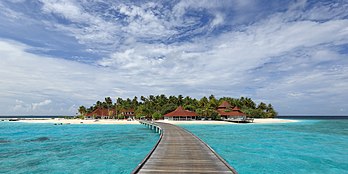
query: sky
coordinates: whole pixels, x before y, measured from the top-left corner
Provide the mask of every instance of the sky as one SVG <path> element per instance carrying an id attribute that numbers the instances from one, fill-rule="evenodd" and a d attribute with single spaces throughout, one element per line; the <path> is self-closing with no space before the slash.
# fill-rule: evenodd
<path id="1" fill-rule="evenodd" d="M 265 1 L 249 0 L 170 0 L 166 1 L 116 0 L 0 0 L 0 115 L 74 115 L 80 105 L 90 106 L 97 101 L 109 96 L 114 100 L 118 97 L 127 98 L 160 94 L 189 96 L 199 98 L 213 94 L 218 98 L 225 96 L 237 98 L 242 96 L 251 98 L 256 102 L 271 103 L 280 115 L 348 115 L 348 0 L 269 0 Z"/>

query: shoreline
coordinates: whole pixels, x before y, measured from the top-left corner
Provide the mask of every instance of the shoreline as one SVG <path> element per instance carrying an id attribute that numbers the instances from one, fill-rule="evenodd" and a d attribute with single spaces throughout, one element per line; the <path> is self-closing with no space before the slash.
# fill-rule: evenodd
<path id="1" fill-rule="evenodd" d="M 133 121 L 121 120 L 105 119 L 91 120 L 73 119 L 56 118 L 54 119 L 21 119 L 16 122 L 29 123 L 43 123 L 62 124 L 119 124 L 123 125 L 128 124 L 140 124 L 139 122 L 135 120 Z"/>
<path id="2" fill-rule="evenodd" d="M 291 123 L 300 122 L 300 120 L 290 119 L 273 118 L 263 118 L 265 119 L 256 118 L 255 120 L 254 118 L 254 123 L 259 124 L 277 123 Z"/>
<path id="3" fill-rule="evenodd" d="M 236 124 L 266 124 L 283 123 L 291 123 L 300 122 L 299 120 L 289 119 L 288 119 L 268 118 L 264 119 L 257 118 L 253 120 L 255 121 L 251 123 L 241 123 L 222 121 L 217 121 L 213 120 L 203 121 L 199 120 L 189 121 L 177 121 L 161 120 L 157 121 L 160 122 L 173 124 L 177 125 L 176 124 L 213 124 L 219 125 Z"/>
<path id="4" fill-rule="evenodd" d="M 54 118 L 56 119 L 20 119 L 16 122 L 29 123 L 42 123 L 63 124 L 117 124 L 121 125 L 128 124 L 140 124 L 138 120 L 134 120 L 130 121 L 126 120 L 102 119 L 94 120 L 70 119 L 58 118 Z M 232 124 L 245 124 L 243 123 L 239 123 L 223 121 L 208 120 L 202 121 L 203 120 L 183 121 L 176 121 L 162 120 L 158 120 L 158 122 L 168 123 L 176 125 L 181 124 L 196 124 L 200 125 L 209 124 L 223 125 Z M 298 122 L 301 120 L 272 118 L 262 119 L 257 118 L 256 120 L 255 118 L 253 123 L 246 123 L 249 124 L 265 124 L 284 123 L 291 123 Z"/>

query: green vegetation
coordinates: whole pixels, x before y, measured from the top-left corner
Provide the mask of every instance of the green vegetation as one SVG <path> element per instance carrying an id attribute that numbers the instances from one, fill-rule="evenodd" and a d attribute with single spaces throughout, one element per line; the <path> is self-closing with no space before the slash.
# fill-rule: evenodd
<path id="1" fill-rule="evenodd" d="M 79 115 L 75 118 L 80 119 L 85 119 L 83 115 Z"/>
<path id="2" fill-rule="evenodd" d="M 257 105 L 251 98 L 246 98 L 242 97 L 238 99 L 229 97 L 224 97 L 217 99 L 213 94 L 208 97 L 203 97 L 199 100 L 192 98 L 188 96 L 184 97 L 182 95 L 176 96 L 170 96 L 168 97 L 163 94 L 158 96 L 151 95 L 147 97 L 141 96 L 139 102 L 136 96 L 132 99 L 128 98 L 127 99 L 117 98 L 115 104 L 110 97 L 106 97 L 104 101 L 97 101 L 94 105 L 87 108 L 84 106 L 79 106 L 78 112 L 82 115 L 84 115 L 91 112 L 97 108 L 101 108 L 116 109 L 118 112 L 122 110 L 129 109 L 135 109 L 136 118 L 139 118 L 143 116 L 150 118 L 159 119 L 163 117 L 163 115 L 168 113 L 176 109 L 179 105 L 183 106 L 185 110 L 195 111 L 199 115 L 203 117 L 215 119 L 219 119 L 219 115 L 216 111 L 217 107 L 224 101 L 229 102 L 233 107 L 236 106 L 242 109 L 240 110 L 245 113 L 249 116 L 256 118 L 272 118 L 277 116 L 277 112 L 276 112 L 271 104 L 266 104 L 262 102 Z"/>

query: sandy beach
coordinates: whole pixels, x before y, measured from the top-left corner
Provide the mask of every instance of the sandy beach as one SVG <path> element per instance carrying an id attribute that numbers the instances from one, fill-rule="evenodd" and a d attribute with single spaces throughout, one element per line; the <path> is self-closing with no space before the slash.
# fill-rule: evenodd
<path id="1" fill-rule="evenodd" d="M 213 120 L 205 121 L 198 120 L 192 121 L 176 121 L 162 120 L 157 121 L 160 122 L 175 124 L 242 124 L 244 123 L 239 123 L 223 121 L 217 121 Z M 298 122 L 298 120 L 284 119 L 275 119 L 269 118 L 271 119 L 254 119 L 254 122 L 250 124 L 262 124 L 279 123 L 287 123 Z"/>
<path id="2" fill-rule="evenodd" d="M 91 120 L 73 119 L 55 118 L 57 119 L 31 119 L 19 120 L 19 122 L 32 123 L 44 123 L 61 124 L 59 123 L 66 124 L 141 124 L 137 121 L 118 120 L 107 119 Z"/>
<path id="3" fill-rule="evenodd" d="M 19 122 L 32 123 L 39 123 L 66 124 L 141 124 L 136 120 L 132 121 L 122 120 L 113 120 L 109 119 L 109 120 L 105 119 L 93 120 L 72 119 L 57 118 L 55 119 L 29 119 L 19 120 Z M 158 122 L 161 122 L 175 124 L 238 124 L 238 123 L 223 121 L 206 120 L 206 121 L 197 120 L 193 121 L 176 121 L 162 120 L 158 120 Z M 298 120 L 284 119 L 254 119 L 254 122 L 250 124 L 261 124 L 280 123 L 287 123 L 298 122 Z"/>
<path id="4" fill-rule="evenodd" d="M 299 122 L 299 120 L 285 119 L 271 118 L 267 118 L 265 119 L 254 119 L 254 123 L 258 123 L 256 124 L 263 123 L 267 124 L 270 123 L 288 123 Z"/>
<path id="5" fill-rule="evenodd" d="M 236 124 L 234 123 L 222 121 L 208 120 L 203 121 L 199 120 L 189 121 L 177 121 L 163 120 L 159 120 L 156 122 L 160 122 L 173 124 L 177 125 L 178 124 Z"/>

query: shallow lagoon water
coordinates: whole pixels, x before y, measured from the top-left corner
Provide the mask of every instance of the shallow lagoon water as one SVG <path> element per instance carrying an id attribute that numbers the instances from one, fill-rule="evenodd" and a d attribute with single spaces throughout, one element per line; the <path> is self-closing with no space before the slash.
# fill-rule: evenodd
<path id="1" fill-rule="evenodd" d="M 244 124 L 222 125 L 180 125 L 192 132 L 206 142 L 241 174 L 267 173 L 280 174 L 300 173 L 313 174 L 322 174 L 326 173 L 335 174 L 343 174 L 348 173 L 348 120 L 302 120 L 301 122 L 295 123 L 269 124 Z"/>
<path id="2" fill-rule="evenodd" d="M 159 135 L 148 129 L 142 125 L 64 125 L 42 124 L 17 123 L 11 122 L 0 122 L 0 173 L 97 173 L 130 173 L 143 159 L 152 148 L 159 138 Z"/>
<path id="3" fill-rule="evenodd" d="M 11 122 L 0 122 L 0 173 L 130 173 L 143 159 L 158 140 L 159 135 L 142 125 L 67 125 L 35 124 Z M 195 134 L 207 143 L 241 174 L 268 173 L 298 173 L 319 174 L 323 173 L 342 174 L 348 173 L 348 120 L 302 120 L 301 122 L 295 123 L 269 124 L 242 124 L 220 125 L 180 125 Z"/>

